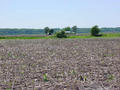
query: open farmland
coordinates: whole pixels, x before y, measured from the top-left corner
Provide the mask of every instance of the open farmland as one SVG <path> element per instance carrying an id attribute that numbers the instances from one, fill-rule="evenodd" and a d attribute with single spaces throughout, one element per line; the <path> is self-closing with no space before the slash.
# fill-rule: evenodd
<path id="1" fill-rule="evenodd" d="M 0 90 L 120 90 L 120 39 L 40 39 L 36 39 L 34 40 L 1 40 L 0 43 Z"/>

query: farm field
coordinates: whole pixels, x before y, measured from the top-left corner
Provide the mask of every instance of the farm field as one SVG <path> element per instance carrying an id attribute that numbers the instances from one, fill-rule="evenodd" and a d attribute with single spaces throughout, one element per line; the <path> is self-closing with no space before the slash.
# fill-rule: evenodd
<path id="1" fill-rule="evenodd" d="M 120 39 L 106 39 L 100 38 L 102 39 L 40 39 L 18 40 L 0 40 L 0 90 L 120 90 Z"/>
<path id="2" fill-rule="evenodd" d="M 0 35 L 0 40 L 5 39 L 3 40 L 7 39 L 5 40 L 12 39 L 56 39 L 58 38 L 54 35 Z M 86 39 L 95 38 L 93 39 L 98 38 L 119 38 L 120 37 L 120 33 L 102 33 L 103 35 L 99 37 L 91 36 L 90 33 L 83 33 L 79 34 L 75 34 L 77 35 L 73 34 L 68 35 L 70 34 L 66 35 L 68 36 L 67 39 Z"/>

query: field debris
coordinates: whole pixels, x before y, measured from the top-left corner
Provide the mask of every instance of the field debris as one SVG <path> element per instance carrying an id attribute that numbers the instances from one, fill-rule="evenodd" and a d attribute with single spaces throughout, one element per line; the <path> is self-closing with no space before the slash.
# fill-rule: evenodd
<path id="1" fill-rule="evenodd" d="M 120 90 L 120 39 L 40 39 L 36 39 L 34 40 L 1 40 L 0 43 L 0 85 L 1 89 L 0 90 Z"/>

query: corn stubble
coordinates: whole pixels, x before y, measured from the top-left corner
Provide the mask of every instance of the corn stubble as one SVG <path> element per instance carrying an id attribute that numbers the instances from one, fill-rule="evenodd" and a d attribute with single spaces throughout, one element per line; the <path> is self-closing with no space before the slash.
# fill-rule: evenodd
<path id="1" fill-rule="evenodd" d="M 120 88 L 120 39 L 57 39 L 51 40 L 53 39 L 50 39 L 46 40 L 1 40 L 0 43 L 0 88 L 3 90 L 89 90 L 87 89 L 96 90 L 119 90 Z"/>

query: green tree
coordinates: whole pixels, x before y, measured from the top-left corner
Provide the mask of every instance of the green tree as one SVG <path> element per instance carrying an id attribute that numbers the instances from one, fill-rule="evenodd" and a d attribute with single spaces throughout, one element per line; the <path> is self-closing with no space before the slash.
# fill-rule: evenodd
<path id="1" fill-rule="evenodd" d="M 66 31 L 70 31 L 72 29 L 70 27 L 66 27 L 62 30 Z"/>
<path id="2" fill-rule="evenodd" d="M 67 38 L 67 36 L 64 30 L 60 31 L 62 32 L 57 32 L 56 35 L 57 38 Z"/>
<path id="3" fill-rule="evenodd" d="M 54 33 L 54 29 L 50 29 L 49 31 L 49 35 L 52 35 Z"/>
<path id="4" fill-rule="evenodd" d="M 47 36 L 48 34 L 50 29 L 48 28 L 50 27 L 45 27 L 44 29 Z"/>
<path id="5" fill-rule="evenodd" d="M 99 36 L 100 29 L 99 29 L 97 25 L 96 25 L 92 27 L 91 30 L 91 35 L 94 36 Z"/>
<path id="6" fill-rule="evenodd" d="M 77 30 L 77 26 L 73 26 L 72 29 L 72 30 L 76 35 Z"/>

